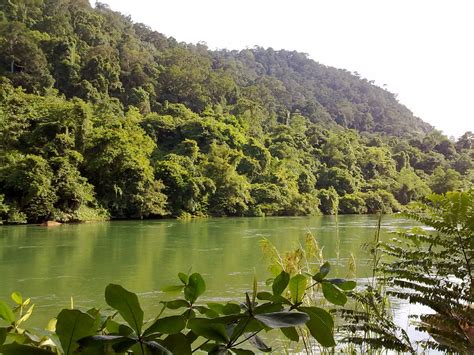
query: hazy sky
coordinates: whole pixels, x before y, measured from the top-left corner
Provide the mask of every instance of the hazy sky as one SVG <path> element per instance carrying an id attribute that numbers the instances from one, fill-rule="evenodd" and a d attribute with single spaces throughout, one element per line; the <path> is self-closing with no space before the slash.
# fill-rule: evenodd
<path id="1" fill-rule="evenodd" d="M 468 130 L 474 131 L 474 1 L 468 0 L 252 0 L 101 0 L 115 10 L 130 15 L 135 22 L 143 22 L 159 32 L 185 42 L 206 42 L 210 48 L 240 49 L 256 45 L 278 49 L 295 50 L 308 53 L 311 58 L 323 64 L 358 72 L 364 77 L 381 86 L 385 84 L 390 91 L 398 94 L 399 101 L 404 104 L 418 116 L 449 135 L 458 136 Z"/>

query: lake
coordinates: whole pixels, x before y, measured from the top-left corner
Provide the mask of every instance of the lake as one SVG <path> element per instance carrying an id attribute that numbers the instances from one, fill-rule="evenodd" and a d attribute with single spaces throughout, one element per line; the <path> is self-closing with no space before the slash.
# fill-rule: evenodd
<path id="1" fill-rule="evenodd" d="M 177 273 L 190 271 L 202 273 L 207 283 L 206 300 L 242 300 L 245 291 L 250 291 L 254 273 L 262 288 L 269 277 L 268 262 L 264 258 L 258 241 L 266 237 L 281 251 L 291 250 L 304 240 L 306 233 L 310 231 L 324 250 L 324 257 L 331 262 L 333 268 L 330 277 L 347 277 L 347 264 L 352 254 L 357 262 L 357 276 L 362 279 L 371 275 L 370 255 L 366 243 L 373 240 L 378 217 L 367 215 L 338 216 L 338 224 L 334 216 L 244 218 L 215 218 L 186 221 L 172 220 L 125 221 L 64 225 L 49 228 L 31 225 L 23 226 L 0 226 L 0 299 L 9 301 L 10 292 L 17 291 L 31 298 L 37 307 L 29 323 L 36 326 L 43 326 L 64 307 L 68 307 L 73 295 L 75 307 L 105 306 L 104 290 L 107 283 L 118 283 L 138 294 L 146 315 L 150 318 L 159 312 L 159 301 L 172 297 L 159 291 L 166 285 L 178 284 Z M 395 216 L 383 216 L 382 230 L 385 237 L 393 230 L 413 226 L 414 222 Z"/>

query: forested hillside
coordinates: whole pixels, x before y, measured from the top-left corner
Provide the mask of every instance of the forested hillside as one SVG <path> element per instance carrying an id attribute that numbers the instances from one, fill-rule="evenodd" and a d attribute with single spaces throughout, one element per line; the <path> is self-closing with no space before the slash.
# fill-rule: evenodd
<path id="1" fill-rule="evenodd" d="M 114 218 L 208 215 L 222 216 L 301 215 L 323 213 L 364 213 L 397 211 L 410 201 L 421 199 L 432 191 L 440 193 L 471 186 L 474 182 L 474 135 L 468 132 L 455 143 L 415 116 L 390 93 L 347 71 L 324 66 L 297 52 L 257 48 L 238 51 L 211 51 L 205 45 L 180 43 L 99 4 L 93 9 L 87 0 L 0 0 L 0 219 L 11 223 L 40 222 L 45 220 L 74 221 Z"/>

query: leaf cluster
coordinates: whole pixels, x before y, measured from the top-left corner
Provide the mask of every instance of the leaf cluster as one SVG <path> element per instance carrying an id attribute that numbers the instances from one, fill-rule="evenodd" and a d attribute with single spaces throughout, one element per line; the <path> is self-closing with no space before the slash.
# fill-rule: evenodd
<path id="1" fill-rule="evenodd" d="M 112 312 L 103 312 L 97 309 L 91 309 L 85 312 L 77 309 L 63 309 L 47 330 L 38 334 L 19 327 L 32 314 L 33 306 L 28 307 L 30 300 L 23 300 L 20 294 L 14 293 L 11 297 L 18 306 L 12 310 L 5 302 L 0 302 L 0 316 L 9 326 L 0 329 L 0 352 L 7 354 L 71 354 L 75 353 L 98 354 L 125 353 L 132 351 L 137 354 L 190 354 L 198 350 L 206 351 L 211 354 L 254 354 L 248 347 L 252 346 L 259 351 L 268 352 L 272 350 L 258 334 L 263 331 L 280 330 L 284 336 L 298 343 L 303 326 L 322 347 L 334 347 L 336 343 L 333 335 L 334 321 L 330 313 L 322 308 L 303 305 L 311 281 L 323 286 L 324 297 L 333 304 L 342 305 L 348 300 L 344 293 L 356 287 L 353 281 L 326 278 L 331 268 L 326 262 L 314 276 L 299 274 L 293 276 L 283 271 L 272 281 L 271 292 L 259 292 L 255 280 L 252 293 L 246 293 L 244 303 L 198 303 L 206 288 L 204 279 L 197 273 L 189 274 L 179 273 L 180 285 L 167 287 L 165 291 L 182 293 L 183 298 L 162 302 L 161 311 L 154 319 L 147 321 L 138 299 L 137 295 L 116 284 L 109 284 L 105 290 L 105 299 Z"/>

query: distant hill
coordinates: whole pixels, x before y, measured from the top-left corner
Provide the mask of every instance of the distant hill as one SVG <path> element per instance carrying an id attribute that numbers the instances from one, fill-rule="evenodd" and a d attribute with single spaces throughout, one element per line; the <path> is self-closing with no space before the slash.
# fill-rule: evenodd
<path id="1" fill-rule="evenodd" d="M 227 51 L 214 52 L 214 56 L 232 67 L 238 79 L 246 87 L 261 82 L 270 90 L 277 103 L 290 112 L 298 111 L 315 122 L 334 122 L 344 127 L 355 129 L 359 131 L 382 132 L 389 134 L 401 135 L 409 132 L 426 133 L 433 129 L 430 125 L 415 117 L 411 111 L 397 101 L 395 95 L 345 70 L 324 66 L 308 58 L 306 54 L 285 50 L 275 51 L 271 49 L 256 48 L 251 50 L 225 52 Z"/>
<path id="2" fill-rule="evenodd" d="M 131 19 L 111 10 L 104 4 L 92 9 L 87 0 L 21 0 L 12 2 L 2 0 L 0 8 L 2 14 L 5 38 L 0 45 L 0 73 L 31 92 L 45 92 L 52 86 L 69 98 L 78 97 L 88 101 L 98 102 L 109 97 L 117 99 L 125 107 L 129 105 L 141 106 L 143 110 L 154 110 L 166 100 L 172 103 L 183 103 L 199 114 L 209 105 L 227 105 L 237 112 L 250 104 L 269 118 L 282 122 L 292 113 L 300 113 L 311 121 L 327 124 L 335 124 L 360 131 L 381 132 L 391 135 L 410 135 L 429 132 L 433 127 L 414 116 L 411 111 L 397 101 L 395 95 L 347 71 L 321 65 L 299 52 L 258 48 L 236 51 L 210 51 L 205 46 L 182 43 L 153 31 L 145 25 L 132 23 Z"/>

